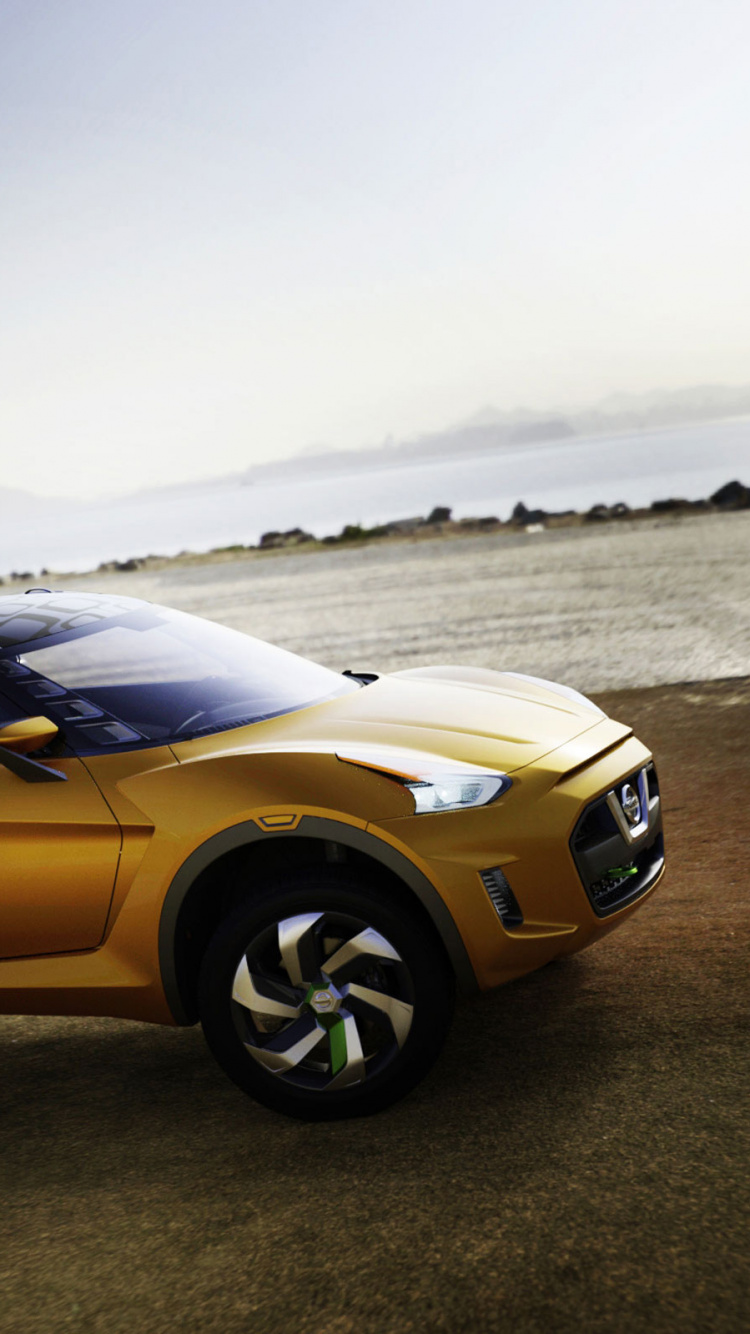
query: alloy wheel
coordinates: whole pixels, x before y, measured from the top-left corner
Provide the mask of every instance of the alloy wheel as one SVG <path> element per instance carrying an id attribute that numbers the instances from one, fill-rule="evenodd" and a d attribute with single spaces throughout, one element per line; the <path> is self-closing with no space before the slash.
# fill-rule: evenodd
<path id="1" fill-rule="evenodd" d="M 398 951 L 382 934 L 358 917 L 331 911 L 310 911 L 283 918 L 262 930 L 247 946 L 235 970 L 232 986 L 233 1018 L 236 1030 L 252 1060 L 281 1081 L 302 1090 L 332 1092 L 364 1083 L 396 1058 L 411 1030 L 414 1013 L 414 991 L 410 973 Z"/>

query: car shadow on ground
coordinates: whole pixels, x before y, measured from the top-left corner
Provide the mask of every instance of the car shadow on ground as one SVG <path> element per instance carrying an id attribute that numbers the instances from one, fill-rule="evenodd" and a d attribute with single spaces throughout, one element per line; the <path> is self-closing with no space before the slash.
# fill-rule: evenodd
<path id="1" fill-rule="evenodd" d="M 412 1143 L 415 1126 L 430 1138 L 426 1156 L 431 1162 L 436 1141 L 461 1127 L 463 1140 L 470 1138 L 473 1122 L 486 1129 L 487 1117 L 520 1136 L 535 1109 L 554 1107 L 557 1121 L 567 1100 L 590 1096 L 592 1086 L 605 1077 L 611 1034 L 602 1020 L 588 962 L 575 959 L 555 964 L 487 996 L 459 1002 L 451 1032 L 437 1067 L 417 1091 L 388 1112 L 340 1125 L 311 1125 L 284 1118 L 254 1103 L 231 1084 L 209 1054 L 199 1028 L 176 1030 L 118 1020 L 47 1017 L 17 1017 L 0 1019 L 0 1059 L 5 1073 L 0 1096 L 3 1139 L 0 1157 L 13 1162 L 15 1183 L 29 1189 L 29 1174 L 48 1172 L 53 1159 L 57 1171 L 72 1178 L 93 1170 L 90 1139 L 95 1138 L 100 1160 L 128 1159 L 137 1141 L 140 1172 L 160 1174 L 170 1151 L 193 1144 L 204 1161 L 215 1143 L 223 1155 L 229 1143 L 263 1145 L 265 1154 L 281 1138 L 286 1148 L 297 1137 L 326 1141 L 334 1132 L 339 1145 L 377 1141 L 394 1147 L 401 1138 L 409 1143 L 412 1167 L 417 1169 L 421 1150 Z M 159 1144 L 158 1156 L 150 1158 L 148 1144 Z"/>

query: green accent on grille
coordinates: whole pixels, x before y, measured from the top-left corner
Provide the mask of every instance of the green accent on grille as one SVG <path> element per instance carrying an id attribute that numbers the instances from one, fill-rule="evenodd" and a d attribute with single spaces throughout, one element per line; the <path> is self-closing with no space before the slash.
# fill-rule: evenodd
<path id="1" fill-rule="evenodd" d="M 611 868 L 605 872 L 605 875 L 610 878 L 615 878 L 633 876 L 638 875 L 638 868 L 634 866 L 630 866 L 628 867 L 619 867 Z"/>
<path id="2" fill-rule="evenodd" d="M 331 1071 L 334 1076 L 346 1065 L 347 1057 L 347 1046 L 344 1020 L 339 1018 L 336 1023 L 332 1024 L 329 1030 L 329 1035 L 331 1058 Z"/>

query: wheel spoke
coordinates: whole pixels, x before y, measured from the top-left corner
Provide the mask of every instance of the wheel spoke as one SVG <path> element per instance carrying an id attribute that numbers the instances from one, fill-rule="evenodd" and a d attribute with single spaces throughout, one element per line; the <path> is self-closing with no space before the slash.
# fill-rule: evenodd
<path id="1" fill-rule="evenodd" d="M 344 989 L 347 1004 L 355 1015 L 380 1022 L 385 1019 L 391 1026 L 399 1048 L 402 1047 L 410 1030 L 413 1016 L 413 1006 L 396 998 L 355 983 L 349 983 Z"/>
<path id="2" fill-rule="evenodd" d="M 282 1074 L 292 1069 L 302 1060 L 327 1036 L 325 1030 L 318 1026 L 313 1016 L 304 1014 L 286 1029 L 261 1047 L 250 1043 L 245 1043 L 247 1050 L 258 1062 L 272 1072 Z"/>
<path id="3" fill-rule="evenodd" d="M 354 972 L 368 960 L 386 960 L 401 963 L 401 957 L 385 938 L 372 928 L 367 928 L 341 946 L 329 959 L 323 962 L 323 970 L 330 976 L 347 966 L 349 973 Z"/>
<path id="4" fill-rule="evenodd" d="M 250 972 L 247 959 L 243 956 L 234 978 L 232 998 L 247 1009 L 262 1015 L 290 1019 L 298 1018 L 301 1013 L 301 1007 L 265 994 L 258 987 L 273 988 L 273 983 L 268 979 L 255 978 Z"/>
<path id="5" fill-rule="evenodd" d="M 323 918 L 321 913 L 309 913 L 285 919 L 278 924 L 278 942 L 282 960 L 293 986 L 302 986 L 313 982 L 320 970 L 317 943 L 314 936 L 314 926 Z"/>
<path id="6" fill-rule="evenodd" d="M 326 1092 L 343 1088 L 363 1081 L 365 1077 L 365 1063 L 355 1017 L 350 1013 L 342 1009 L 337 1017 L 337 1021 L 329 1030 L 332 1070 L 334 1077 L 326 1086 Z"/>

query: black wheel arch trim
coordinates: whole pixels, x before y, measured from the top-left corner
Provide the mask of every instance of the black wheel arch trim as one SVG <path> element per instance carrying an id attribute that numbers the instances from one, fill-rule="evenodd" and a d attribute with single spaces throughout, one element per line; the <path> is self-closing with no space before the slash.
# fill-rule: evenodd
<path id="1" fill-rule="evenodd" d="M 175 945 L 178 920 L 183 903 L 199 875 L 223 854 L 261 840 L 302 837 L 335 842 L 361 852 L 384 865 L 409 887 L 427 912 L 447 952 L 461 990 L 471 995 L 480 989 L 463 940 L 447 905 L 427 877 L 403 854 L 367 830 L 325 817 L 303 816 L 295 829 L 263 830 L 251 819 L 219 832 L 194 850 L 174 876 L 163 903 L 159 924 L 158 947 L 161 978 L 167 1001 L 177 1025 L 189 1025 L 195 1021 L 185 1006 L 178 979 Z"/>

